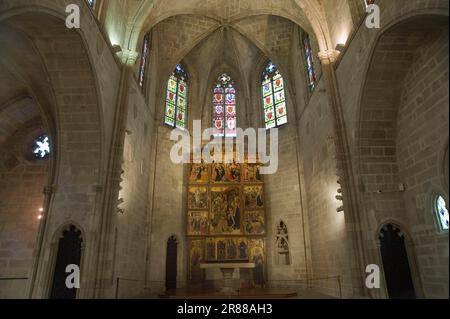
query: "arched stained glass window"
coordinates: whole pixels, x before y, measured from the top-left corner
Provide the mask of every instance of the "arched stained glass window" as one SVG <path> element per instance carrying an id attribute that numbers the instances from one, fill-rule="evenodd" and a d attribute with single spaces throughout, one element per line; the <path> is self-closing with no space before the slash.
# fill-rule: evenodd
<path id="1" fill-rule="evenodd" d="M 218 79 L 218 81 L 214 89 L 213 106 L 213 118 L 214 136 L 236 137 L 237 122 L 236 111 L 236 91 L 234 86 L 234 82 L 228 74 L 222 74 Z"/>
<path id="2" fill-rule="evenodd" d="M 262 75 L 262 84 L 265 125 L 266 129 L 269 129 L 283 125 L 287 123 L 287 115 L 285 91 L 285 87 L 283 78 L 276 65 L 269 61 Z"/>
<path id="3" fill-rule="evenodd" d="M 447 208 L 446 205 L 445 199 L 441 196 L 437 196 L 435 200 L 435 212 L 441 231 L 448 231 L 449 229 L 449 213 Z"/>
<path id="4" fill-rule="evenodd" d="M 142 50 L 140 63 L 138 83 L 141 88 L 143 88 L 145 81 L 145 77 L 147 68 L 150 49 L 150 48 L 151 43 L 150 34 L 146 34 L 144 37 Z"/>
<path id="5" fill-rule="evenodd" d="M 183 68 L 181 64 L 178 64 L 172 74 L 169 78 L 167 88 L 166 102 L 165 117 L 165 124 L 182 129 L 186 129 L 187 113 L 187 93 L 188 87 L 187 82 L 188 78 L 187 74 Z"/>
<path id="6" fill-rule="evenodd" d="M 304 49 L 306 65 L 307 79 L 308 85 L 310 92 L 314 91 L 316 84 L 317 80 L 315 71 L 314 64 L 313 52 L 309 35 L 305 32 L 303 32 L 303 36 L 302 40 Z"/>

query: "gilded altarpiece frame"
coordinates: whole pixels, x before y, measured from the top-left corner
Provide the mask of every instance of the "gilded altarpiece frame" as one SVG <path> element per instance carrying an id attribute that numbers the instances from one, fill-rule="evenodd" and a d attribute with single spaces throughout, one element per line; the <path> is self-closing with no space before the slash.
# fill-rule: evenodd
<path id="1" fill-rule="evenodd" d="M 266 251 L 265 247 L 266 229 L 266 217 L 264 185 L 264 181 L 260 171 L 261 164 L 249 164 L 246 157 L 245 163 L 239 164 L 234 161 L 230 163 L 196 164 L 190 164 L 188 170 L 186 225 L 186 235 L 188 239 L 188 281 L 193 284 L 201 284 L 205 277 L 204 270 L 200 269 L 200 263 L 252 262 L 256 264 L 252 277 L 254 286 L 264 286 L 266 279 Z"/>

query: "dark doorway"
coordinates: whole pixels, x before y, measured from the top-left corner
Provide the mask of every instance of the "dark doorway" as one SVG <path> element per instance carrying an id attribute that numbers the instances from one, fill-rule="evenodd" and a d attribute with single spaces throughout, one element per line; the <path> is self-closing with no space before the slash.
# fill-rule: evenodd
<path id="1" fill-rule="evenodd" d="M 392 299 L 416 299 L 416 297 L 408 259 L 404 236 L 398 227 L 390 224 L 383 227 L 380 234 L 381 251 L 385 276 L 389 298 Z"/>
<path id="2" fill-rule="evenodd" d="M 82 243 L 82 233 L 74 226 L 69 226 L 71 227 L 63 232 L 63 236 L 59 241 L 58 250 L 55 267 L 52 288 L 50 296 L 51 299 L 76 299 L 77 289 L 69 289 L 66 285 L 66 279 L 70 274 L 66 274 L 66 267 L 69 265 L 77 265 L 79 268 L 81 263 Z"/>
<path id="3" fill-rule="evenodd" d="M 168 291 L 175 290 L 177 286 L 177 246 L 178 244 L 176 236 L 171 236 L 168 240 L 167 244 L 166 265 L 166 290 Z"/>

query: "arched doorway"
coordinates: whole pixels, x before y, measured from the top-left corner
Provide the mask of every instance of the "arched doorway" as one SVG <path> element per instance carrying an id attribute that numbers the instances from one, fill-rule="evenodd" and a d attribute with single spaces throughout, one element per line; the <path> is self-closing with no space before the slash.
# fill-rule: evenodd
<path id="1" fill-rule="evenodd" d="M 166 291 L 175 290 L 177 287 L 177 260 L 178 246 L 178 242 L 176 236 L 172 236 L 168 239 L 167 243 L 166 266 Z"/>
<path id="2" fill-rule="evenodd" d="M 405 243 L 405 237 L 398 227 L 391 224 L 388 224 L 381 229 L 379 238 L 381 253 L 388 295 L 390 299 L 415 299 L 416 297 L 408 255 Z"/>
<path id="3" fill-rule="evenodd" d="M 75 265 L 81 268 L 82 244 L 83 240 L 82 239 L 81 232 L 73 225 L 63 232 L 63 236 L 59 241 L 52 286 L 50 297 L 52 299 L 76 299 L 77 293 L 77 289 L 69 289 L 66 285 L 66 278 L 70 275 L 66 273 L 66 267 L 69 265 Z"/>

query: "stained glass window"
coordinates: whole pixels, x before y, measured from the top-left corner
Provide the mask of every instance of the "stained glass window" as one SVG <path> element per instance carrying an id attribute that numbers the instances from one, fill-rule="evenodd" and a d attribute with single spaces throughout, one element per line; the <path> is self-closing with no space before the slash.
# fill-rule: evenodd
<path id="1" fill-rule="evenodd" d="M 148 63 L 148 60 L 150 48 L 150 34 L 146 34 L 143 41 L 143 44 L 141 57 L 139 71 L 139 77 L 138 82 L 141 89 L 144 85 L 145 81 L 145 76 Z"/>
<path id="2" fill-rule="evenodd" d="M 50 142 L 48 135 L 45 134 L 40 136 L 33 141 L 32 150 L 33 155 L 38 159 L 45 159 L 49 157 L 51 151 L 51 147 Z"/>
<path id="3" fill-rule="evenodd" d="M 214 134 L 215 136 L 236 137 L 237 120 L 236 115 L 236 92 L 233 81 L 229 75 L 223 74 L 218 79 L 218 81 L 214 89 L 213 106 L 213 120 Z"/>
<path id="4" fill-rule="evenodd" d="M 448 210 L 446 206 L 446 202 L 442 196 L 438 196 L 436 199 L 435 206 L 435 212 L 439 223 L 440 229 L 444 231 L 448 231 L 449 229 L 449 214 Z"/>
<path id="5" fill-rule="evenodd" d="M 316 80 L 317 80 L 314 66 L 313 49 L 312 51 L 311 43 L 309 35 L 305 32 L 303 34 L 303 39 L 302 39 L 305 55 L 307 77 L 308 86 L 311 92 L 315 90 L 316 84 Z"/>
<path id="6" fill-rule="evenodd" d="M 87 0 L 88 4 L 91 8 L 94 8 L 96 3 L 96 0 Z"/>
<path id="7" fill-rule="evenodd" d="M 165 124 L 170 125 L 168 126 L 184 129 L 186 128 L 187 114 L 187 92 L 188 88 L 187 81 L 188 78 L 186 73 L 181 64 L 178 64 L 172 74 L 169 78 L 167 88 L 166 102 L 165 115 Z"/>
<path id="8" fill-rule="evenodd" d="M 276 65 L 269 61 L 262 75 L 262 84 L 263 100 L 265 124 L 266 129 L 278 127 L 287 123 L 287 115 L 285 91 L 285 86 L 283 78 Z"/>

